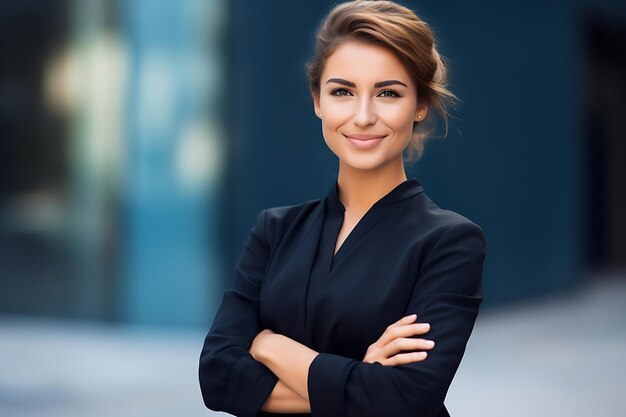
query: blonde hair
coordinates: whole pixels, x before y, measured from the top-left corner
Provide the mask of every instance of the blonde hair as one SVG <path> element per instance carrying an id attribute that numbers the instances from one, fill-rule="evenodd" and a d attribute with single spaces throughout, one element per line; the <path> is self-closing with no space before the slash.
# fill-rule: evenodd
<path id="1" fill-rule="evenodd" d="M 315 55 L 306 65 L 306 71 L 310 84 L 311 93 L 315 98 L 320 96 L 320 79 L 327 59 L 342 42 L 356 40 L 384 47 L 393 53 L 403 64 L 417 87 L 418 102 L 423 102 L 438 112 L 445 125 L 445 135 L 447 135 L 449 114 L 447 108 L 448 104 L 452 105 L 459 100 L 448 88 L 447 70 L 443 57 L 438 53 L 432 29 L 411 10 L 392 1 L 358 0 L 337 4 L 322 21 L 316 32 L 316 42 Z M 423 122 L 414 122 L 412 135 L 408 148 L 408 162 L 413 163 L 422 156 L 425 140 L 433 130 L 431 111 Z"/>

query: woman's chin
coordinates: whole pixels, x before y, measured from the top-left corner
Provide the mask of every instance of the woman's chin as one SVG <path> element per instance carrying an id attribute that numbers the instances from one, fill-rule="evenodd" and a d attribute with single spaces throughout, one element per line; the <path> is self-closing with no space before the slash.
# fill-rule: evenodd
<path id="1" fill-rule="evenodd" d="M 388 159 L 384 158 L 384 155 L 377 153 L 365 154 L 357 155 L 351 152 L 351 153 L 339 156 L 342 165 L 347 166 L 353 169 L 360 170 L 375 170 L 380 168 L 389 163 Z"/>

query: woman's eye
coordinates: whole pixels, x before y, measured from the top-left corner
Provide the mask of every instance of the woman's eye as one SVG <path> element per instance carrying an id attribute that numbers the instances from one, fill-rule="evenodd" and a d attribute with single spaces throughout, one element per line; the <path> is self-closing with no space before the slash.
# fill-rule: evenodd
<path id="1" fill-rule="evenodd" d="M 383 97 L 400 97 L 400 96 L 396 91 L 392 90 L 386 90 L 380 93 Z M 389 93 L 388 95 L 386 94 Z"/>
<path id="2" fill-rule="evenodd" d="M 338 88 L 331 91 L 331 95 L 336 96 L 343 96 L 348 95 L 343 93 L 349 93 L 349 91 L 343 88 Z M 341 92 L 341 94 L 337 94 L 337 93 Z"/>
<path id="3" fill-rule="evenodd" d="M 334 96 L 345 96 L 353 94 L 348 90 L 344 88 L 337 88 L 333 90 L 332 90 L 330 94 Z M 385 90 L 380 93 L 381 98 L 382 97 L 401 97 L 396 91 L 392 90 Z"/>

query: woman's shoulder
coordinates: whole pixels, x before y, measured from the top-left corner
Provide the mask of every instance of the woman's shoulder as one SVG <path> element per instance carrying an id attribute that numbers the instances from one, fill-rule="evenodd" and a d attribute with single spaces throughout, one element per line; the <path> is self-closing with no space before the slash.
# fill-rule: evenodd
<path id="1" fill-rule="evenodd" d="M 424 193 L 421 193 L 418 198 L 413 201 L 412 208 L 416 215 L 412 217 L 415 225 L 420 228 L 420 236 L 427 236 L 431 240 L 437 241 L 445 235 L 462 233 L 474 235 L 481 241 L 485 242 L 485 235 L 481 226 L 476 222 L 458 212 L 440 207 Z"/>
<path id="2" fill-rule="evenodd" d="M 292 222 L 297 217 L 310 213 L 322 200 L 318 198 L 295 204 L 289 205 L 276 206 L 265 208 L 262 212 L 266 217 L 266 221 L 274 225 L 279 225 Z"/>
<path id="3" fill-rule="evenodd" d="M 319 198 L 295 204 L 269 207 L 264 209 L 259 213 L 258 218 L 263 220 L 263 225 L 266 234 L 270 242 L 278 243 L 288 230 L 296 225 L 301 224 L 313 213 L 315 208 L 319 206 L 324 200 Z"/>

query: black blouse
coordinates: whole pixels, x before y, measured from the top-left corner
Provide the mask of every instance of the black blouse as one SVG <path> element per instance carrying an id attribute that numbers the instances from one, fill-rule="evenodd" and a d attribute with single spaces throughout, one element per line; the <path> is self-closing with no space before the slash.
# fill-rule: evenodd
<path id="1" fill-rule="evenodd" d="M 410 178 L 397 186 L 373 205 L 359 221 L 333 256 L 345 209 L 338 197 L 338 183 L 334 183 L 326 197 L 294 205 L 269 208 L 260 212 L 237 263 L 232 287 L 225 292 L 201 353 L 199 375 L 203 398 L 207 407 L 240 416 L 288 415 L 258 411 L 278 381 L 277 376 L 250 355 L 248 349 L 255 336 L 266 327 L 287 336 L 319 352 L 311 364 L 308 375 L 309 400 L 313 416 L 449 416 L 443 402 L 463 355 L 482 301 L 481 276 L 486 244 L 482 228 L 459 214 L 440 208 L 427 197 L 417 179 Z M 435 344 L 424 361 L 395 366 L 362 362 L 367 348 L 381 336 L 387 326 L 412 313 L 418 314 L 416 322 L 429 322 L 432 329 L 426 334 L 414 336 L 434 340 Z"/>

